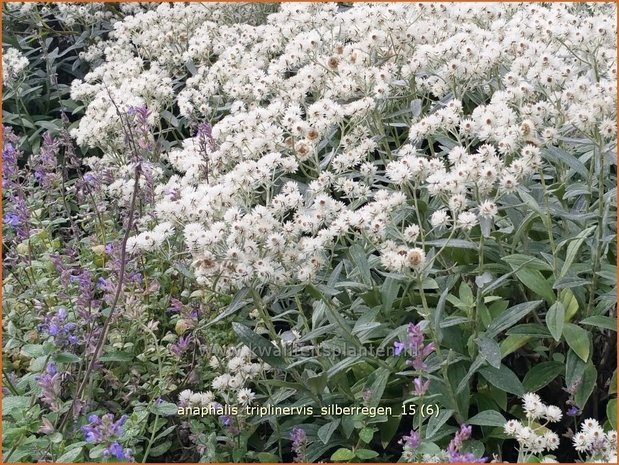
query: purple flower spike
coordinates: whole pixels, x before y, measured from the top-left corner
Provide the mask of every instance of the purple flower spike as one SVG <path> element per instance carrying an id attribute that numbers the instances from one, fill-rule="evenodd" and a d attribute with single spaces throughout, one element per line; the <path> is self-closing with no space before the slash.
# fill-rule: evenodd
<path id="1" fill-rule="evenodd" d="M 429 388 L 430 382 L 430 380 L 425 380 L 420 377 L 418 377 L 413 380 L 414 388 L 414 392 L 418 397 L 424 396 Z"/>
<path id="2" fill-rule="evenodd" d="M 305 462 L 307 442 L 307 436 L 304 429 L 299 427 L 294 427 L 290 434 L 290 438 L 292 441 L 292 449 L 295 455 L 294 462 L 298 463 L 301 462 Z"/>
<path id="3" fill-rule="evenodd" d="M 407 436 L 403 436 L 399 442 L 400 444 L 404 444 L 404 446 L 412 449 L 416 449 L 421 443 L 421 438 L 420 433 L 414 430 L 411 430 L 410 434 Z"/>

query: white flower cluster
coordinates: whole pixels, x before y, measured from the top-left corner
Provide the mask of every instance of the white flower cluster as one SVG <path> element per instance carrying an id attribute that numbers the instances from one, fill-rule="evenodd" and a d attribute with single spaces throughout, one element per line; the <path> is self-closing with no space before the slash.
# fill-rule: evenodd
<path id="1" fill-rule="evenodd" d="M 551 451 L 557 449 L 559 445 L 559 436 L 546 428 L 546 424 L 559 422 L 563 416 L 560 408 L 552 405 L 545 405 L 536 393 L 526 393 L 523 398 L 523 408 L 527 421 L 527 426 L 517 420 L 509 420 L 504 426 L 505 433 L 517 440 L 520 446 L 520 453 L 519 458 L 525 459 L 531 454 L 541 454 L 546 450 Z M 586 419 L 581 425 L 580 431 L 573 435 L 572 442 L 577 452 L 586 454 L 587 458 L 586 462 L 602 462 L 617 463 L 617 433 L 613 430 L 605 433 L 597 420 L 593 419 Z M 556 462 L 550 457 L 544 457 L 542 462 Z"/>
<path id="2" fill-rule="evenodd" d="M 2 55 L 2 68 L 3 86 L 10 86 L 19 76 L 29 63 L 28 59 L 18 50 L 9 46 L 8 48 L 4 49 Z"/>
<path id="3" fill-rule="evenodd" d="M 617 463 L 617 432 L 612 430 L 605 433 L 597 420 L 589 418 L 585 420 L 581 425 L 580 429 L 573 437 L 573 443 L 575 450 L 581 453 L 585 453 L 588 457 L 587 462 L 600 462 Z"/>
<path id="4" fill-rule="evenodd" d="M 162 156 L 175 173 L 159 180 L 155 188 L 156 204 L 152 218 L 183 233 L 199 282 L 226 291 L 258 281 L 268 283 L 310 282 L 328 262 L 334 245 L 354 237 L 366 240 L 366 249 L 380 251 L 382 265 L 392 272 L 423 267 L 427 241 L 452 231 L 465 236 L 479 224 L 490 224 L 499 214 L 501 197 L 516 190 L 541 168 L 543 147 L 599 131 L 607 141 L 613 140 L 616 114 L 615 9 L 608 5 L 544 4 L 355 4 L 348 9 L 325 3 L 281 4 L 277 12 L 255 21 L 243 6 L 191 3 L 158 6 L 115 23 L 114 39 L 97 45 L 105 61 L 84 79 L 73 84 L 72 97 L 88 101 L 87 111 L 74 133 L 78 143 L 101 147 L 107 165 L 123 164 L 122 132 L 109 95 L 122 106 L 147 103 L 154 128 L 166 109 L 192 122 L 212 122 L 212 141 L 205 145 L 196 135 Z M 131 243 L 135 250 L 153 251 L 160 242 L 149 240 L 142 234 Z M 430 195 L 427 225 L 419 215 L 417 195 Z M 121 175 L 115 186 L 126 194 L 132 192 L 130 177 Z"/>
<path id="5" fill-rule="evenodd" d="M 210 367 L 216 372 L 220 374 L 212 380 L 212 387 L 216 392 L 229 394 L 234 393 L 239 394 L 246 385 L 268 369 L 267 365 L 261 362 L 253 362 L 255 357 L 252 351 L 246 346 L 229 346 L 226 351 L 225 357 L 213 356 L 209 362 Z"/>
<path id="6" fill-rule="evenodd" d="M 194 392 L 188 389 L 183 391 L 179 394 L 179 407 L 198 407 L 215 408 L 219 399 L 226 404 L 246 406 L 251 404 L 255 398 L 255 394 L 247 385 L 258 378 L 262 374 L 270 368 L 262 362 L 254 362 L 255 356 L 247 346 L 228 346 L 223 356 L 213 355 L 208 363 L 215 373 L 219 373 L 211 382 L 212 391 L 200 392 Z"/>
<path id="7" fill-rule="evenodd" d="M 197 408 L 216 408 L 215 395 L 212 391 L 200 392 L 195 392 L 187 389 L 179 392 L 179 406 L 184 407 Z M 250 388 L 243 388 L 238 391 L 235 401 L 240 405 L 246 406 L 251 404 L 255 398 L 255 394 Z"/>
<path id="8" fill-rule="evenodd" d="M 528 422 L 527 426 L 517 420 L 510 420 L 505 424 L 504 429 L 506 434 L 515 438 L 519 443 L 522 453 L 539 454 L 546 450 L 552 451 L 558 448 L 560 440 L 557 434 L 547 429 L 534 421 L 545 420 L 547 423 L 560 421 L 562 417 L 562 410 L 556 406 L 543 404 L 539 396 L 534 393 L 526 393 L 523 398 L 523 406 Z"/>
<path id="9" fill-rule="evenodd" d="M 105 3 L 91 2 L 93 3 L 76 3 L 72 4 L 68 3 L 57 3 L 53 5 L 57 8 L 57 11 L 54 15 L 61 20 L 66 26 L 71 27 L 77 23 L 86 25 L 94 23 L 103 19 L 109 19 L 113 17 L 113 12 L 109 10 L 106 11 L 106 7 Z"/>

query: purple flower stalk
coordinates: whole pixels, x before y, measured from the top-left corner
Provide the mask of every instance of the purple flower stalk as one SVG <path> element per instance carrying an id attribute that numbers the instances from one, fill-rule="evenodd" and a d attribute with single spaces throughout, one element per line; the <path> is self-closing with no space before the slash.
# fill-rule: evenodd
<path id="1" fill-rule="evenodd" d="M 132 460 L 132 454 L 130 449 L 123 449 L 117 439 L 123 434 L 123 426 L 128 417 L 124 415 L 114 422 L 114 415 L 110 413 L 100 416 L 92 414 L 88 418 L 89 424 L 82 426 L 82 431 L 85 436 L 85 441 L 95 444 L 106 444 L 106 448 L 104 452 L 104 456 L 113 456 L 119 460 Z"/>
<path id="2" fill-rule="evenodd" d="M 34 176 L 43 188 L 47 189 L 56 181 L 60 179 L 60 174 L 57 170 L 57 157 L 59 150 L 60 143 L 54 139 L 48 130 L 43 136 L 43 141 L 39 153 L 35 156 L 33 156 L 32 160 L 34 167 Z"/>
<path id="3" fill-rule="evenodd" d="M 408 436 L 404 436 L 400 439 L 399 443 L 403 445 L 405 449 L 416 449 L 421 443 L 421 438 L 420 433 L 412 429 Z"/>
<path id="4" fill-rule="evenodd" d="M 58 373 L 56 366 L 52 361 L 47 366 L 44 373 L 36 377 L 37 384 L 41 387 L 42 391 L 40 398 L 43 403 L 48 405 L 52 411 L 56 411 L 60 410 L 61 404 L 60 396 L 61 392 L 61 373 Z"/>
<path id="5" fill-rule="evenodd" d="M 427 369 L 427 365 L 424 360 L 433 352 L 435 348 L 432 342 L 426 344 L 424 341 L 424 336 L 421 323 L 417 324 L 410 323 L 408 327 L 407 332 L 407 336 L 405 341 L 397 341 L 394 343 L 395 355 L 401 355 L 403 352 L 409 354 L 413 357 L 406 362 L 415 369 L 419 371 Z M 425 380 L 420 377 L 413 379 L 414 393 L 419 397 L 425 395 L 429 388 L 430 384 L 430 380 Z"/>
<path id="6" fill-rule="evenodd" d="M 44 332 L 53 337 L 54 338 L 54 342 L 59 348 L 67 345 L 75 345 L 78 341 L 78 337 L 73 333 L 76 328 L 76 324 L 72 322 L 66 322 L 67 316 L 66 308 L 60 307 L 55 314 L 47 315 L 44 323 L 40 324 L 37 328 L 40 332 Z"/>
<path id="7" fill-rule="evenodd" d="M 178 338 L 177 342 L 169 346 L 171 352 L 175 354 L 179 359 L 182 355 L 188 348 L 192 340 L 191 335 L 186 336 L 182 336 Z"/>
<path id="8" fill-rule="evenodd" d="M 293 461 L 296 463 L 305 462 L 306 457 L 307 437 L 304 429 L 298 426 L 293 428 L 290 434 L 290 438 L 292 441 L 292 450 L 295 455 Z"/>
<path id="9" fill-rule="evenodd" d="M 418 370 L 426 369 L 425 358 L 434 351 L 434 344 L 431 342 L 427 344 L 424 343 L 424 338 L 423 331 L 420 324 L 415 325 L 411 323 L 408 327 L 407 332 L 407 339 L 404 341 L 397 341 L 394 343 L 395 351 L 395 355 L 399 355 L 403 352 L 409 352 L 413 358 L 408 363 Z"/>
<path id="10" fill-rule="evenodd" d="M 414 389 L 414 393 L 418 396 L 420 397 L 424 396 L 429 388 L 430 384 L 430 380 L 425 380 L 420 377 L 418 377 L 413 380 Z"/>
<path id="11" fill-rule="evenodd" d="M 4 223 L 12 227 L 15 231 L 15 233 L 20 240 L 27 239 L 30 235 L 30 229 L 29 220 L 30 216 L 28 207 L 24 197 L 16 192 L 11 192 L 8 201 L 8 207 L 6 212 L 4 215 Z"/>
<path id="12" fill-rule="evenodd" d="M 468 452 L 462 453 L 460 450 L 464 442 L 471 437 L 472 427 L 468 425 L 463 424 L 450 442 L 446 450 L 449 463 L 461 463 L 466 462 L 471 463 L 485 463 L 488 459 L 484 457 L 478 459 L 473 454 Z"/>

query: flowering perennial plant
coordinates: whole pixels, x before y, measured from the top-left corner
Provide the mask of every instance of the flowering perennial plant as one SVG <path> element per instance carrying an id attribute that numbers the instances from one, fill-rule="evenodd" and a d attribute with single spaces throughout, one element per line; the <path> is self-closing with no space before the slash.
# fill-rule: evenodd
<path id="1" fill-rule="evenodd" d="M 355 462 L 616 461 L 616 5 L 608 3 L 278 3 L 9 3 L 3 4 L 3 434 L 3 461 L 280 462 Z M 250 413 L 263 406 L 287 411 L 285 415 Z M 342 417 L 332 412 L 351 407 L 356 414 Z"/>

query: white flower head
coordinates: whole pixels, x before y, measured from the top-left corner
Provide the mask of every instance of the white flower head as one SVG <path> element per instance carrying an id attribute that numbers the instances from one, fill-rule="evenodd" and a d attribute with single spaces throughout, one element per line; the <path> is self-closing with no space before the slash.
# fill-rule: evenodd
<path id="1" fill-rule="evenodd" d="M 546 410 L 544 416 L 549 422 L 559 422 L 563 416 L 560 408 L 556 406 L 550 405 L 545 408 L 547 409 Z"/>
<path id="2" fill-rule="evenodd" d="M 468 212 L 463 212 L 458 215 L 457 219 L 457 223 L 459 227 L 466 231 L 470 231 L 477 223 L 477 216 L 474 212 L 466 211 Z"/>
<path id="3" fill-rule="evenodd" d="M 485 218 L 489 219 L 493 219 L 498 213 L 498 209 L 497 205 L 493 202 L 489 200 L 486 200 L 480 204 L 479 209 L 479 215 Z"/>
<path id="4" fill-rule="evenodd" d="M 450 219 L 445 209 L 441 209 L 436 211 L 431 215 L 430 222 L 433 228 L 440 228 L 445 227 L 450 223 Z"/>
<path id="5" fill-rule="evenodd" d="M 245 388 L 239 390 L 237 397 L 238 402 L 242 405 L 247 405 L 251 404 L 255 397 L 255 394 L 251 389 Z"/>

